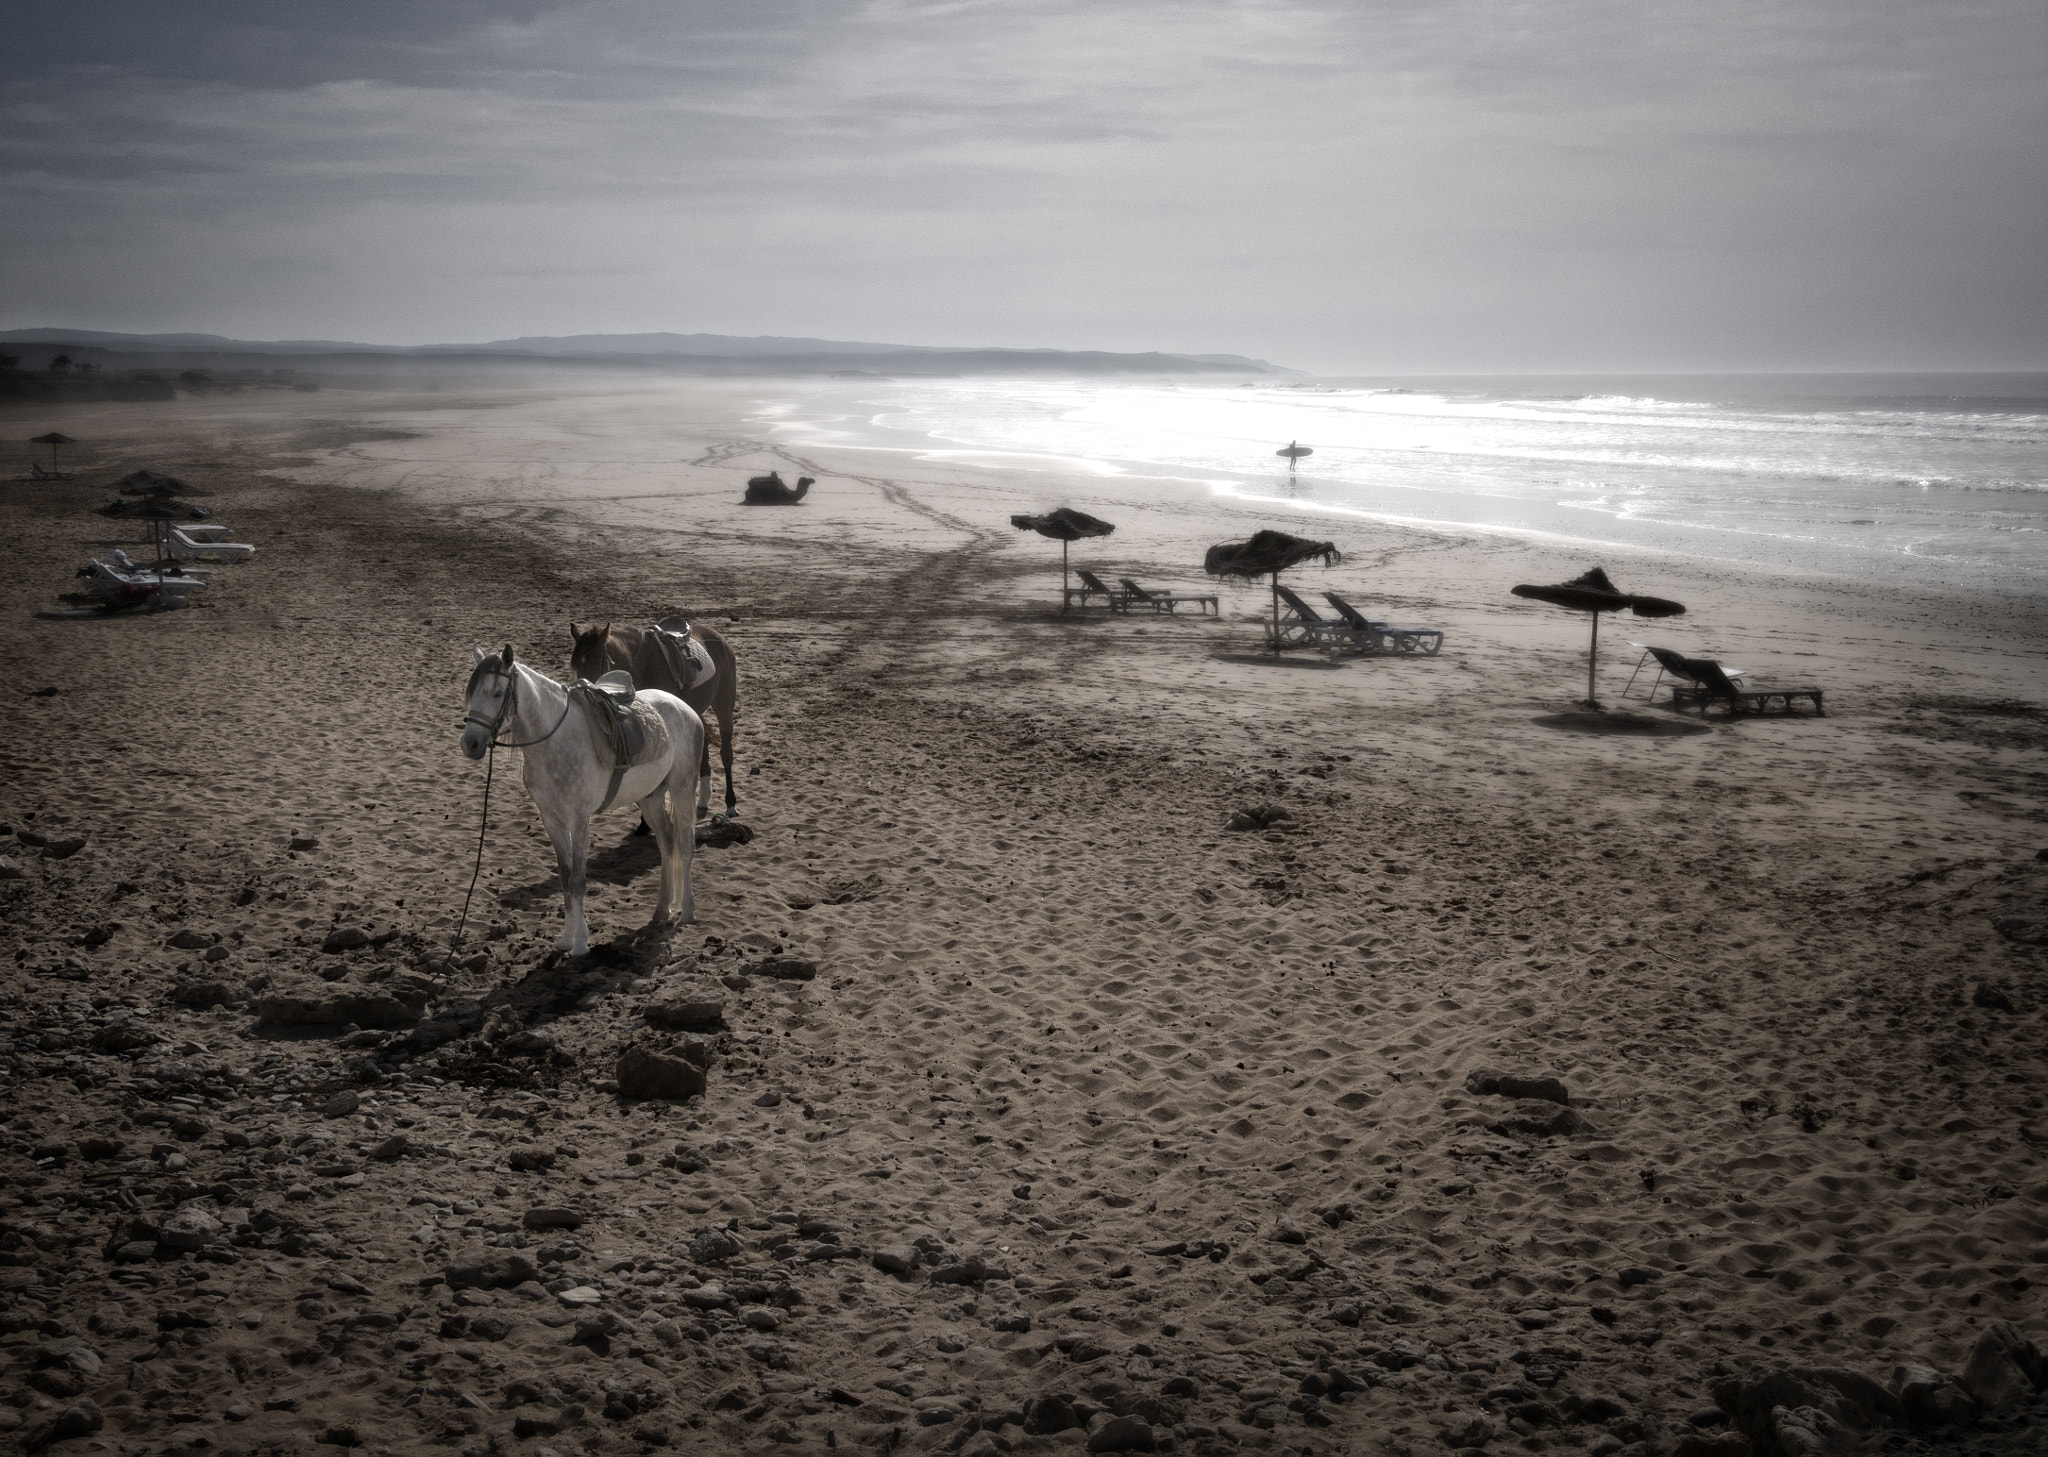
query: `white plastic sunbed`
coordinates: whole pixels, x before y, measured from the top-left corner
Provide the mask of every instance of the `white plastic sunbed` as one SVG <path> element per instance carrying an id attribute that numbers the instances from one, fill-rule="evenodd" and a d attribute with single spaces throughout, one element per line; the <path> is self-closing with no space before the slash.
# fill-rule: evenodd
<path id="1" fill-rule="evenodd" d="M 169 555 L 180 562 L 199 561 L 238 562 L 251 557 L 256 549 L 253 545 L 210 539 L 197 539 L 184 527 L 165 523 L 164 544 Z"/>

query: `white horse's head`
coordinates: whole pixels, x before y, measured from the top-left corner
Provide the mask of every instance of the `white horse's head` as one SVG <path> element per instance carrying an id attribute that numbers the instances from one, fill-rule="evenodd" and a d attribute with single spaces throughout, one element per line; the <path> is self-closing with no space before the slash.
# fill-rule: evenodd
<path id="1" fill-rule="evenodd" d="M 466 692 L 468 707 L 461 743 L 465 754 L 473 760 L 482 759 L 509 717 L 517 681 L 512 647 L 508 643 L 500 655 L 488 655 L 480 647 L 473 649 L 473 668 Z"/>

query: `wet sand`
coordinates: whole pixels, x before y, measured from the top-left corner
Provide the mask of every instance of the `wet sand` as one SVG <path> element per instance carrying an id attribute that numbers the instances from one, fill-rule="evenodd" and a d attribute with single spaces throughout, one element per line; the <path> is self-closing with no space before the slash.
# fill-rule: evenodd
<path id="1" fill-rule="evenodd" d="M 1906 592 L 1618 551 L 1603 563 L 1622 585 L 1688 602 L 1677 623 L 1608 623 L 1600 716 L 1583 711 L 1585 619 L 1507 595 L 1594 564 L 1552 543 L 1289 516 L 1160 481 L 1019 471 L 899 452 L 779 446 L 757 416 L 770 384 L 387 398 L 337 392 L 82 408 L 7 431 L 78 435 L 73 483 L 5 486 L 13 558 L 0 625 L 13 701 L 0 757 L 6 1015 L 5 1377 L 23 1435 L 89 1399 L 105 1423 L 65 1447 L 509 1451 L 1078 1450 L 1119 1412 L 1181 1451 L 1669 1450 L 1734 1379 L 1766 1369 L 1962 1367 L 1997 1321 L 2048 1341 L 2043 947 L 2048 603 Z M 697 852 L 695 925 L 648 932 L 655 853 L 615 812 L 593 840 L 592 959 L 563 962 L 551 852 L 503 751 L 470 935 L 445 959 L 470 875 L 485 773 L 456 744 L 472 644 L 566 671 L 570 621 L 640 623 L 679 612 L 718 627 L 741 661 L 736 790 L 752 842 Z M 140 620 L 38 621 L 85 555 L 142 533 L 91 513 L 114 478 L 144 465 L 183 477 L 258 556 L 216 573 L 200 608 Z M 1202 548 L 1268 525 L 1337 538 L 1346 564 L 1298 574 L 1392 620 L 1445 629 L 1440 657 L 1341 661 L 1259 652 L 1263 588 L 1202 583 Z M 1624 697 L 1635 637 L 1826 688 L 1829 716 L 1690 716 Z M 1221 618 L 1058 614 L 1058 548 L 1007 521 L 1064 503 L 1119 524 L 1073 556 L 1106 576 L 1222 596 Z M 612 1081 L 622 1049 L 677 1041 L 641 1014 L 684 993 L 724 998 L 701 1103 L 624 1101 Z M 2037 1451 L 2048 1419 L 2036 1397 L 1977 1430 L 1978 1450 Z M 819 481 L 798 508 L 742 508 L 743 479 L 771 467 Z M 1561 1083 L 1550 1099 L 1503 1096 L 1487 1072 Z M 292 1022 L 322 997 L 357 1027 Z M 1229 832 L 1235 812 L 1282 810 L 1277 828 Z"/>

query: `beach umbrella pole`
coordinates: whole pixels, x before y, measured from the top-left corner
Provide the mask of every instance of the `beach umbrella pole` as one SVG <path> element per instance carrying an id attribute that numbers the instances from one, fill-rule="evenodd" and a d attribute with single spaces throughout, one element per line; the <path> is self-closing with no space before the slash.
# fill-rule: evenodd
<path id="1" fill-rule="evenodd" d="M 1273 651 L 1278 654 L 1280 647 L 1280 641 L 1277 584 L 1277 571 L 1270 576 L 1271 616 L 1271 639 Z"/>
<path id="2" fill-rule="evenodd" d="M 1062 598 L 1061 613 L 1066 612 L 1070 600 L 1068 586 L 1069 579 L 1068 570 L 1068 562 L 1069 542 L 1062 540 Z"/>
<path id="3" fill-rule="evenodd" d="M 1597 658 L 1599 611 L 1591 613 L 1592 619 L 1592 631 L 1589 649 L 1588 676 L 1588 707 L 1599 708 L 1595 689 L 1595 675 Z"/>

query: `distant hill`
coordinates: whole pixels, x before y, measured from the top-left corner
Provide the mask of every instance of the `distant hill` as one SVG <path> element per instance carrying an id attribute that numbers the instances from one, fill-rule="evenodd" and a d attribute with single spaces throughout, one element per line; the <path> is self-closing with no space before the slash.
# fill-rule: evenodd
<path id="1" fill-rule="evenodd" d="M 617 335 L 533 336 L 480 343 L 385 346 L 326 340 L 248 341 L 201 333 L 139 334 L 47 327 L 0 331 L 0 347 L 27 346 L 22 353 L 37 356 L 71 347 L 116 365 L 219 367 L 247 354 L 289 359 L 310 367 L 345 365 L 359 369 L 378 357 L 506 367 L 540 364 L 623 367 L 643 371 L 697 373 L 757 373 L 770 366 L 777 372 L 909 374 L 1083 373 L 1087 374 L 1292 373 L 1259 360 L 1228 354 L 1195 355 L 907 345 L 787 337 L 660 333 Z"/>

